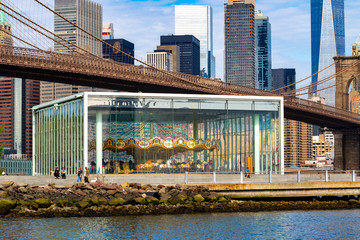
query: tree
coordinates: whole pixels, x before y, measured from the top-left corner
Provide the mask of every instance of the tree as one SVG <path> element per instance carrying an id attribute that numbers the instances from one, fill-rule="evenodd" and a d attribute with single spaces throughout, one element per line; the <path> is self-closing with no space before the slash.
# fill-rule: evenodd
<path id="1" fill-rule="evenodd" d="M 0 146 L 0 160 L 1 158 L 2 157 L 4 153 L 3 154 L 3 150 L 5 143 L 2 143 Z M 3 123 L 0 128 L 0 134 L 2 132 L 5 126 L 5 123 Z"/>

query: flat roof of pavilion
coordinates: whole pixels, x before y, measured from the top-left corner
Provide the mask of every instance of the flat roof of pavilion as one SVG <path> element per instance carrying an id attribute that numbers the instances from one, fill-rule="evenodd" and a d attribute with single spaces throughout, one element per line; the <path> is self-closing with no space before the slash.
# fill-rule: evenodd
<path id="1" fill-rule="evenodd" d="M 250 100 L 251 101 L 269 101 L 267 102 L 276 101 L 283 101 L 283 97 L 265 96 L 249 96 L 227 95 L 218 95 L 196 94 L 174 94 L 148 93 L 118 92 L 83 92 L 69 96 L 59 99 L 47 102 L 33 107 L 32 110 L 37 110 L 49 107 L 58 104 L 72 101 L 78 99 L 84 98 L 85 96 L 116 97 L 139 98 L 146 98 L 167 99 L 171 98 L 175 99 L 198 100 L 227 100 L 242 101 L 240 100 L 246 101 Z"/>

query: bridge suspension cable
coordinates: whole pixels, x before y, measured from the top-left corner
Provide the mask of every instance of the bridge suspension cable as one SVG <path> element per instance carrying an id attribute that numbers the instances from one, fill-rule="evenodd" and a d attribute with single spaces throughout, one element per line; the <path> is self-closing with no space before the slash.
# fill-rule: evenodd
<path id="1" fill-rule="evenodd" d="M 285 89 L 292 86 L 302 82 L 322 72 L 335 65 L 335 62 L 317 72 L 313 74 L 312 75 L 302 79 L 298 81 L 282 87 L 272 90 L 271 92 L 276 92 L 280 90 Z"/>
<path id="2" fill-rule="evenodd" d="M 14 38 L 32 47 L 38 50 L 42 50 L 42 49 L 22 39 L 14 35 L 13 34 L 6 31 L 1 28 L 0 27 L 0 31 L 4 32 L 4 33 L 9 35 Z"/>
<path id="3" fill-rule="evenodd" d="M 47 33 L 54 36 L 54 37 L 52 37 L 40 31 L 34 27 L 29 25 L 12 14 L 5 10 L 2 10 L 6 13 L 13 18 L 18 21 L 37 32 L 49 39 L 63 46 L 72 51 L 75 51 L 74 49 L 62 43 L 54 38 L 55 36 L 56 37 L 64 41 L 69 44 L 76 49 L 76 54 L 77 53 L 82 55 L 86 55 L 83 52 L 100 59 L 103 59 L 98 56 L 82 48 L 77 45 L 72 43 L 64 38 L 52 32 L 33 21 L 22 14 L 16 11 L 10 7 L 3 3 L 2 5 L 14 13 L 25 19 L 32 24 L 39 28 L 43 30 Z"/>
<path id="4" fill-rule="evenodd" d="M 53 41 L 49 39 L 45 38 L 40 34 L 17 20 L 12 18 L 10 15 L 6 14 L 5 22 L 6 20 L 9 27 L 7 30 L 19 38 L 24 39 L 31 44 L 43 49 L 49 49 L 53 45 Z M 0 3 L 0 11 L 6 13 L 9 11 L 8 7 L 15 11 L 17 13 L 11 13 L 13 14 L 23 20 L 23 21 L 36 28 L 32 23 L 18 15 L 17 12 L 22 13 L 22 12 L 17 5 L 16 7 L 14 1 L 8 0 L 2 0 Z M 26 1 L 21 2 L 22 8 L 20 9 L 26 9 L 27 14 L 29 14 L 34 18 L 38 20 L 43 18 L 42 16 L 47 14 L 40 13 L 34 9 L 34 4 L 30 4 Z M 12 44 L 16 45 L 23 46 L 24 42 L 18 39 L 14 38 Z M 27 48 L 31 45 L 26 44 Z M 44 22 L 49 22 L 48 20 Z"/>
<path id="5" fill-rule="evenodd" d="M 322 84 L 329 81 L 346 72 L 350 69 L 360 64 L 360 60 L 354 62 L 354 63 L 340 71 L 333 74 L 319 81 L 303 87 L 283 93 L 283 95 L 293 95 L 294 93 L 301 92 Z M 303 95 L 308 94 L 306 93 L 302 94 L 300 95 Z M 315 92 L 317 92 L 317 90 L 312 91 Z M 331 87 L 327 87 L 326 89 L 330 88 Z M 334 84 L 333 86 L 335 86 Z"/>
<path id="6" fill-rule="evenodd" d="M 12 14 L 8 11 L 4 10 L 5 14 L 6 13 L 13 18 L 26 26 L 39 33 L 43 36 L 50 39 L 55 42 L 63 46 L 69 50 L 74 52 L 74 49 L 59 41 L 58 41 L 53 37 L 56 37 L 63 40 L 71 45 L 76 48 L 82 50 L 80 51 L 75 51 L 78 53 L 84 55 L 86 55 L 82 53 L 85 52 L 97 58 L 102 61 L 110 61 L 107 59 L 105 59 L 82 48 L 70 42 L 58 35 L 46 29 L 28 18 L 21 14 L 17 11 L 11 8 L 7 5 L 5 4 L 1 4 L 3 5 L 8 9 L 23 18 L 30 22 L 32 24 L 50 34 L 54 36 L 52 37 L 40 31 L 34 27 L 29 24 L 28 24 Z M 203 88 L 208 88 L 208 87 L 201 84 L 198 84 L 179 77 L 179 76 L 174 75 L 162 70 L 156 68 L 152 66 L 142 62 L 141 63 L 145 64 L 153 69 L 160 71 L 166 74 L 181 80 L 196 85 L 200 86 Z M 96 37 L 74 24 L 70 21 L 59 14 L 56 14 L 79 29 L 83 31 L 87 34 L 89 34 L 96 38 Z M 96 39 L 108 45 L 117 51 L 121 52 L 133 58 L 132 56 L 113 46 L 105 42 L 98 38 Z M 52 12 L 55 12 L 48 7 L 43 4 L 40 5 L 47 7 L 45 8 L 49 10 Z M 28 45 L 34 47 L 33 43 Z M 113 64 L 118 64 L 117 62 L 113 62 Z M 133 59 L 137 60 L 136 58 Z"/>
<path id="7" fill-rule="evenodd" d="M 330 86 L 328 86 L 318 90 L 304 93 L 301 93 L 293 95 L 291 96 L 300 96 L 308 94 L 310 94 L 322 91 L 336 86 L 340 84 L 342 84 L 342 82 L 338 82 Z M 357 74 L 353 76 L 354 78 L 360 76 L 360 72 L 359 74 Z M 346 81 L 348 80 L 344 80 L 342 81 Z"/>
<path id="8" fill-rule="evenodd" d="M 76 24 L 72 22 L 60 14 L 50 8 L 38 0 L 33 0 L 56 15 L 75 27 L 93 38 L 102 43 L 106 45 L 116 51 L 120 52 L 124 55 L 131 58 L 140 63 L 144 65 L 162 73 L 173 77 L 186 82 L 189 83 L 197 85 L 204 88 L 208 88 L 206 86 L 189 81 L 176 75 L 171 73 L 155 67 L 140 60 L 121 50 L 121 49 L 114 46 L 106 42 L 87 31 Z"/>

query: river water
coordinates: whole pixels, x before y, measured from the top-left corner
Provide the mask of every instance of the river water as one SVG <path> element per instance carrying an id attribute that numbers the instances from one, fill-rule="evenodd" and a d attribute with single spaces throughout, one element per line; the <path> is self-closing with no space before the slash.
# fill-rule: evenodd
<path id="1" fill-rule="evenodd" d="M 7 239 L 191 239 L 195 240 L 200 239 L 313 239 L 360 239 L 360 210 L 345 210 L 343 211 L 302 211 L 247 213 L 228 213 L 206 214 L 180 215 L 140 216 L 89 218 L 39 218 L 22 218 L 0 219 L 0 239 Z"/>

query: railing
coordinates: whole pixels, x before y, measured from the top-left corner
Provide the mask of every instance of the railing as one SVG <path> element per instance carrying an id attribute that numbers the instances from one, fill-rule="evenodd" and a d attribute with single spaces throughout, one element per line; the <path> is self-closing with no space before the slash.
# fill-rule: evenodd
<path id="1" fill-rule="evenodd" d="M 124 79 L 130 81 L 164 86 L 175 87 L 217 94 L 228 94 L 264 96 L 282 96 L 275 93 L 247 87 L 234 85 L 206 78 L 180 73 L 159 71 L 148 67 L 131 65 L 129 64 L 115 62 L 111 60 L 98 58 L 91 56 L 86 56 L 78 54 L 64 54 L 48 51 L 25 48 L 4 46 L 0 46 L 0 60 L 9 64 L 14 64 L 32 66 L 35 68 L 52 69 L 59 71 L 85 74 L 112 78 L 117 79 Z M 290 106 L 323 113 L 326 115 L 348 120 L 360 124 L 360 115 L 341 109 L 310 101 L 294 97 L 285 97 L 285 106 Z"/>
<path id="2" fill-rule="evenodd" d="M 316 170 L 314 171 L 297 171 L 289 173 L 281 174 L 275 174 L 271 172 L 268 174 L 264 174 L 246 173 L 242 172 L 238 173 L 218 172 L 185 172 L 184 177 L 184 184 L 237 184 L 260 183 L 291 183 L 314 182 L 360 182 L 360 171 L 358 170 L 345 171 L 325 170 Z"/>

